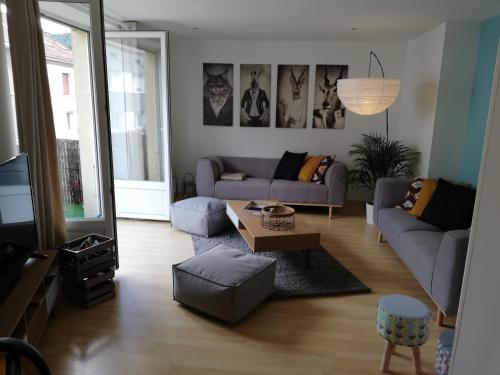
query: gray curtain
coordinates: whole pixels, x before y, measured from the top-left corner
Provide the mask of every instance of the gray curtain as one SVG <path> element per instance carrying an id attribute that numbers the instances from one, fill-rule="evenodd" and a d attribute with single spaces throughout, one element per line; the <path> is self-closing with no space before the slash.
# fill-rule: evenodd
<path id="1" fill-rule="evenodd" d="M 7 16 L 13 72 L 18 132 L 20 150 L 28 153 L 30 158 L 34 199 L 37 212 L 37 220 L 41 249 L 51 249 L 65 241 L 65 222 L 59 180 L 55 132 L 45 55 L 43 35 L 40 18 L 38 0 L 6 0 Z"/>

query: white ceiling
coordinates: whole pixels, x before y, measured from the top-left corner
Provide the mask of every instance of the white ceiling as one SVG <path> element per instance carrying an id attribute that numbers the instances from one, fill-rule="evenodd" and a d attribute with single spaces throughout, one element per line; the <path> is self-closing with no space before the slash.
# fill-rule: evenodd
<path id="1" fill-rule="evenodd" d="M 166 29 L 182 35 L 210 39 L 275 40 L 361 40 L 405 41 L 428 30 L 443 21 L 479 21 L 500 14 L 500 0 L 104 0 L 104 6 L 110 13 L 124 20 L 137 21 L 153 29 Z M 200 30 L 192 30 L 197 26 Z M 352 31 L 352 27 L 358 28 Z"/>

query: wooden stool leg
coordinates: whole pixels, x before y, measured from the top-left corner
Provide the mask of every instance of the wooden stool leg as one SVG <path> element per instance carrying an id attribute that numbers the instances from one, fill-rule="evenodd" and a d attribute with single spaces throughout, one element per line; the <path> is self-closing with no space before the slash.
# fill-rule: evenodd
<path id="1" fill-rule="evenodd" d="M 438 326 L 443 326 L 444 317 L 445 317 L 443 312 L 438 308 L 437 310 L 436 317 L 436 322 Z"/>
<path id="2" fill-rule="evenodd" d="M 420 347 L 418 346 L 416 346 L 412 348 L 413 352 L 414 362 L 414 366 L 415 372 L 416 374 L 420 374 L 422 373 L 421 366 Z"/>
<path id="3" fill-rule="evenodd" d="M 383 357 L 380 370 L 384 373 L 388 373 L 391 357 L 391 356 L 396 345 L 388 341 L 386 341 L 385 344 L 385 348 Z"/>

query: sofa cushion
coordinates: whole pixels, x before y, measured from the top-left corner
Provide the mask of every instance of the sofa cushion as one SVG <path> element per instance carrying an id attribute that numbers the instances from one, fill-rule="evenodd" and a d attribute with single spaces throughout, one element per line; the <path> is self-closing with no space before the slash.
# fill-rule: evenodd
<path id="1" fill-rule="evenodd" d="M 314 172 L 314 173 L 311 179 L 311 182 L 318 184 L 325 184 L 325 178 L 331 164 L 332 164 L 336 157 L 335 155 L 331 156 L 326 156 L 322 159 L 320 163 Z"/>
<path id="2" fill-rule="evenodd" d="M 420 177 L 416 177 L 412 182 L 409 187 L 409 189 L 407 193 L 404 200 L 401 204 L 395 207 L 408 211 L 412 210 L 418 199 L 421 190 L 423 186 L 424 179 Z"/>
<path id="3" fill-rule="evenodd" d="M 416 217 L 410 215 L 402 209 L 394 208 L 386 208 L 378 210 L 378 221 L 377 225 L 379 229 L 384 235 L 388 239 L 395 236 L 399 236 L 402 232 L 415 231 L 441 231 L 440 229 L 417 219 Z"/>
<path id="4" fill-rule="evenodd" d="M 436 189 L 437 185 L 437 181 L 433 179 L 424 179 L 422 183 L 422 187 L 418 195 L 418 198 L 413 207 L 408 213 L 413 216 L 420 217 L 431 199 Z"/>
<path id="5" fill-rule="evenodd" d="M 298 181 L 305 182 L 310 182 L 316 170 L 320 164 L 324 157 L 323 155 L 319 155 L 317 156 L 307 156 L 303 166 L 302 167 L 299 173 L 298 177 Z"/>
<path id="6" fill-rule="evenodd" d="M 222 199 L 250 200 L 253 199 L 270 199 L 271 181 L 263 178 L 252 178 L 250 177 L 242 181 L 224 181 L 220 180 L 215 183 L 215 196 Z"/>
<path id="7" fill-rule="evenodd" d="M 319 184 L 296 181 L 279 180 L 273 180 L 271 187 L 271 199 L 292 203 L 294 202 L 299 203 L 324 203 L 327 199 L 328 189 L 326 185 L 319 185 Z"/>
<path id="8" fill-rule="evenodd" d="M 435 261 L 444 233 L 439 231 L 422 231 L 418 230 L 401 233 L 399 239 L 401 245 L 393 249 L 428 293 L 432 292 L 432 281 L 434 270 Z"/>
<path id="9" fill-rule="evenodd" d="M 475 189 L 463 186 L 453 184 L 443 179 L 438 179 L 437 187 L 431 199 L 422 214 L 421 220 L 440 228 L 445 231 L 453 230 L 468 229 L 471 225 L 475 201 Z"/>
<path id="10" fill-rule="evenodd" d="M 221 156 L 220 158 L 224 165 L 224 172 L 230 173 L 237 172 L 241 172 L 245 173 L 247 177 L 262 178 L 272 180 L 274 173 L 279 162 L 279 159 L 249 157 L 239 157 Z"/>
<path id="11" fill-rule="evenodd" d="M 297 180 L 300 171 L 304 163 L 307 153 L 294 153 L 287 151 L 285 151 L 278 165 L 274 174 L 274 179 L 283 179 L 293 181 Z"/>
<path id="12" fill-rule="evenodd" d="M 274 292 L 274 285 L 276 260 L 265 256 L 258 256 L 220 244 L 211 250 L 190 259 L 179 264 L 173 265 L 173 277 L 174 283 L 173 292 L 175 300 L 232 324 L 236 323 L 243 318 L 265 299 Z"/>

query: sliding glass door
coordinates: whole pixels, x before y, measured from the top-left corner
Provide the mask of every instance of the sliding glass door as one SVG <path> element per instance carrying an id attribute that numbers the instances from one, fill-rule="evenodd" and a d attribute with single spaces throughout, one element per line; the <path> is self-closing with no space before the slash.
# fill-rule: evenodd
<path id="1" fill-rule="evenodd" d="M 106 51 L 109 86 L 110 114 L 117 217 L 122 217 L 161 220 L 169 220 L 170 188 L 168 103 L 167 90 L 168 86 L 167 55 L 167 33 L 159 31 L 108 31 L 106 35 Z"/>

